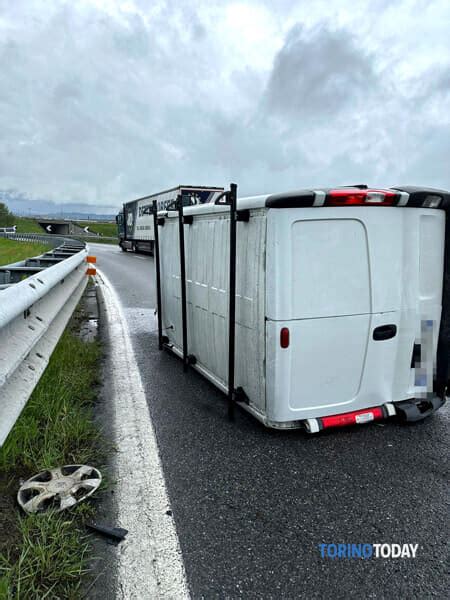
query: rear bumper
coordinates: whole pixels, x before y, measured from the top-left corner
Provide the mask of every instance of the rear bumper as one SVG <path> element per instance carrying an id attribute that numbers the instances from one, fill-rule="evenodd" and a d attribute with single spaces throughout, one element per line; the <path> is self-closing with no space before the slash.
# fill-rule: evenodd
<path id="1" fill-rule="evenodd" d="M 412 399 L 386 404 L 385 405 L 341 414 L 304 420 L 303 425 L 309 433 L 316 433 L 324 429 L 367 423 L 386 419 L 395 416 L 402 421 L 407 422 L 418 422 L 428 417 L 444 405 L 446 401 L 446 396 L 433 395 L 428 398 L 422 399 Z"/>
<path id="2" fill-rule="evenodd" d="M 395 409 L 393 404 L 384 404 L 386 405 L 373 407 L 345 413 L 304 420 L 303 424 L 306 430 L 310 433 L 316 433 L 324 429 L 369 423 L 373 421 L 379 421 L 395 415 Z"/>
<path id="3" fill-rule="evenodd" d="M 431 415 L 445 404 L 446 400 L 445 394 L 441 397 L 435 395 L 422 399 L 411 399 L 398 402 L 395 403 L 396 414 L 401 420 L 409 422 L 416 422 L 424 419 Z"/>

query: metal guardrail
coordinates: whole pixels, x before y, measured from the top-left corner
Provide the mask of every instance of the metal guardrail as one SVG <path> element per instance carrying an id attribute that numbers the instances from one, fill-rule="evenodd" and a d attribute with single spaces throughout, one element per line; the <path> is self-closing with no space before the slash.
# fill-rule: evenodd
<path id="1" fill-rule="evenodd" d="M 72 241 L 72 237 L 66 236 L 62 236 L 40 233 L 23 233 L 5 232 L 0 230 L 0 238 L 22 241 L 37 242 L 49 244 L 51 247 L 55 247 L 59 246 L 65 242 L 69 242 Z"/>
<path id="2" fill-rule="evenodd" d="M 47 243 L 51 245 L 59 245 L 65 240 L 77 240 L 86 242 L 99 243 L 106 241 L 118 243 L 118 236 L 105 236 L 92 234 L 70 234 L 70 236 L 65 236 L 54 234 L 43 234 L 25 233 L 23 234 L 11 232 L 4 232 L 0 227 L 0 238 L 18 239 L 22 239 L 25 241 L 38 241 L 43 243 Z"/>
<path id="3" fill-rule="evenodd" d="M 73 234 L 70 238 L 93 243 L 106 243 L 104 242 L 118 243 L 119 240 L 118 237 L 110 236 L 102 236 L 100 235 L 96 236 L 90 235 Z"/>
<path id="4" fill-rule="evenodd" d="M 45 254 L 10 265 L 0 267 L 0 447 L 15 423 L 46 367 L 53 351 L 86 286 L 86 257 L 89 249 L 84 243 L 68 238 L 60 238 L 35 234 L 0 234 L 0 237 L 26 241 L 45 241 L 53 247 Z"/>

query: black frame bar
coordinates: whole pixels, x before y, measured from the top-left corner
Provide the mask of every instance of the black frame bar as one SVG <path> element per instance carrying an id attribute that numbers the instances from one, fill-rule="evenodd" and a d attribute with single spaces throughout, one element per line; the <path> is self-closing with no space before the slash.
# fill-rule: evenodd
<path id="1" fill-rule="evenodd" d="M 235 388 L 234 390 L 235 374 L 235 323 L 236 301 L 236 235 L 237 213 L 237 184 L 231 183 L 228 198 L 230 209 L 230 226 L 229 259 L 229 341 L 228 364 L 228 415 L 230 419 L 234 419 Z"/>
<path id="2" fill-rule="evenodd" d="M 159 351 L 163 349 L 162 329 L 161 298 L 161 285 L 160 262 L 159 235 L 158 227 L 157 202 L 155 199 L 152 204 L 154 227 L 154 256 L 156 271 L 156 281 L 157 303 L 158 336 L 158 343 Z"/>
<path id="3" fill-rule="evenodd" d="M 187 316 L 186 293 L 186 275 L 185 254 L 184 231 L 183 199 L 181 193 L 177 198 L 179 233 L 180 274 L 181 301 L 182 323 L 182 334 L 183 356 L 183 371 L 186 372 L 189 364 L 188 357 L 187 326 Z"/>

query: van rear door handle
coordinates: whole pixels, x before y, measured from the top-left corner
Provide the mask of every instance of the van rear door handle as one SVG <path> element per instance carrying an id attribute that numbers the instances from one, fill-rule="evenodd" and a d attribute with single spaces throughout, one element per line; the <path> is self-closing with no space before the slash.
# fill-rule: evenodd
<path id="1" fill-rule="evenodd" d="M 390 324 L 386 325 L 383 325 L 375 328 L 373 332 L 373 339 L 377 341 L 381 340 L 385 340 L 393 338 L 397 332 L 397 326 L 394 324 Z"/>

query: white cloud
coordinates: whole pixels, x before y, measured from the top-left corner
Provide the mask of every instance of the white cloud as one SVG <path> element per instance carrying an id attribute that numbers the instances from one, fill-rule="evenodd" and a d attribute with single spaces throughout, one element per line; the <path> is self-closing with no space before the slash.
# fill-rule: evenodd
<path id="1" fill-rule="evenodd" d="M 286 190 L 295 186 L 363 182 L 382 186 L 402 182 L 450 187 L 446 159 L 450 151 L 449 91 L 450 39 L 448 35 L 449 6 L 443 1 L 408 0 L 355 3 L 322 1 L 300 3 L 288 0 L 227 2 L 217 0 L 210 2 L 87 0 L 78 2 L 0 1 L 0 189 L 14 189 L 29 196 L 63 202 L 87 202 L 110 205 L 181 182 L 219 186 L 235 179 L 243 194 Z"/>

